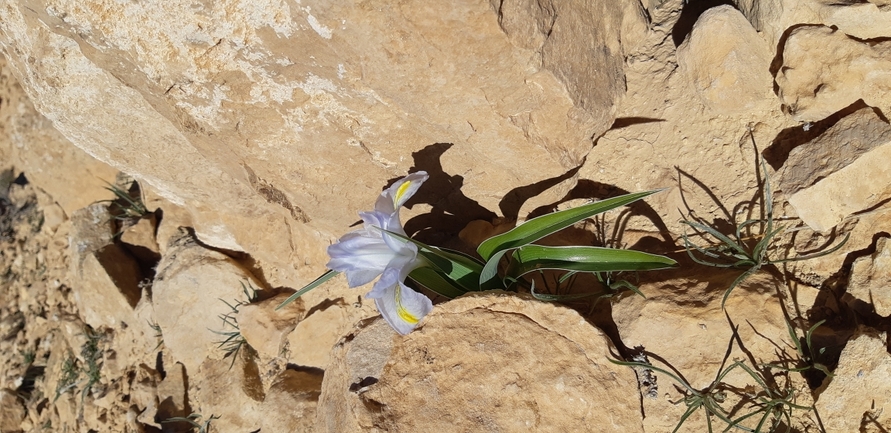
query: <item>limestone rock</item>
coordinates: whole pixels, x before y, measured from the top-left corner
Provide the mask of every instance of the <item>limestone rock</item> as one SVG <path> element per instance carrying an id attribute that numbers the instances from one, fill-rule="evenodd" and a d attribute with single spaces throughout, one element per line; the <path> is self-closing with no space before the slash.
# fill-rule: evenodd
<path id="1" fill-rule="evenodd" d="M 700 16 L 686 40 L 678 48 L 677 55 L 679 71 L 688 77 L 703 102 L 717 114 L 751 114 L 770 100 L 772 81 L 769 71 L 772 56 L 766 43 L 741 13 L 732 6 L 724 5 L 709 9 Z"/>
<path id="2" fill-rule="evenodd" d="M 313 431 L 313 424 L 322 384 L 322 374 L 318 372 L 287 369 L 280 373 L 276 378 L 268 391 L 261 407 L 261 411 L 264 415 L 261 421 L 261 431 L 282 432 L 291 431 L 295 432 L 300 431 L 308 432 Z"/>
<path id="3" fill-rule="evenodd" d="M 0 57 L 0 89 L 4 102 L 0 107 L 0 157 L 5 163 L 14 165 L 18 171 L 24 172 L 29 180 L 48 193 L 67 215 L 92 203 L 107 198 L 106 182 L 113 182 L 117 171 L 74 145 L 54 127 L 53 122 L 38 112 L 14 76 L 5 57 Z"/>
<path id="4" fill-rule="evenodd" d="M 840 4 L 831 0 L 812 0 L 803 4 L 792 3 L 791 8 L 799 23 L 805 22 L 810 23 L 818 22 L 828 26 L 835 26 L 841 31 L 860 39 L 875 39 L 887 37 L 891 28 L 891 8 L 889 8 L 886 0 L 868 0 L 864 2 Z"/>
<path id="5" fill-rule="evenodd" d="M 289 350 L 289 362 L 297 365 L 327 369 L 332 349 L 339 339 L 353 328 L 357 322 L 369 316 L 362 311 L 358 311 L 352 304 L 347 304 L 341 300 L 340 302 L 333 302 L 323 308 L 314 310 L 312 314 L 301 320 L 288 336 Z"/>
<path id="6" fill-rule="evenodd" d="M 679 270 L 663 271 L 666 279 L 657 283 L 640 284 L 640 289 L 647 297 L 629 296 L 613 304 L 612 311 L 622 342 L 629 347 L 642 346 L 647 351 L 659 356 L 679 371 L 692 386 L 701 389 L 712 383 L 732 338 L 732 330 L 725 315 L 725 311 L 739 328 L 739 334 L 747 349 L 753 353 L 759 363 L 776 362 L 772 357 L 777 344 L 782 346 L 789 339 L 781 306 L 775 295 L 777 285 L 783 284 L 764 273 L 755 274 L 733 290 L 726 303 L 726 310 L 721 309 L 721 300 L 727 287 L 742 271 L 721 271 L 708 268 L 708 275 L 703 272 L 693 276 L 689 267 L 684 266 Z M 685 410 L 687 406 L 670 404 L 683 397 L 675 388 L 672 379 L 656 373 L 658 392 L 656 399 L 643 398 L 645 430 L 654 432 L 672 431 Z M 742 387 L 756 384 L 751 377 L 736 369 L 724 380 L 732 385 Z M 685 425 L 686 431 L 707 431 L 704 415 L 697 413 Z M 747 359 L 745 354 L 736 345 L 729 359 Z"/>
<path id="7" fill-rule="evenodd" d="M 887 163 L 891 158 L 891 142 L 887 142 L 864 154 L 855 161 L 811 186 L 792 195 L 788 200 L 804 223 L 815 230 L 825 232 L 842 222 L 844 218 L 857 212 L 869 209 L 891 197 L 891 169 Z"/>
<path id="8" fill-rule="evenodd" d="M 846 34 L 862 39 L 872 39 L 886 37 L 891 26 L 891 10 L 881 4 L 886 0 L 869 0 L 862 2 L 839 2 L 831 0 L 802 0 L 798 1 L 772 0 L 740 0 L 734 2 L 757 30 L 762 33 L 771 47 L 775 47 L 787 31 L 803 24 L 833 26 Z"/>
<path id="9" fill-rule="evenodd" d="M 302 318 L 304 311 L 303 300 L 299 298 L 289 304 L 281 310 L 275 310 L 291 293 L 281 293 L 271 298 L 252 304 L 240 307 L 236 319 L 242 335 L 248 344 L 257 351 L 262 359 L 269 359 L 280 356 L 287 336 Z"/>
<path id="10" fill-rule="evenodd" d="M 610 124 L 615 116 L 624 88 L 622 49 L 617 30 L 621 29 L 623 18 L 622 9 L 606 3 L 596 3 L 581 1 L 555 1 L 533 2 L 524 0 L 490 1 L 497 10 L 499 23 L 514 44 L 531 49 L 540 57 L 542 67 L 551 72 L 561 80 L 575 103 L 576 111 L 568 117 L 578 119 L 585 127 L 585 133 L 589 134 Z M 532 127 L 539 130 L 553 129 L 559 131 L 568 119 L 554 118 L 552 125 L 548 119 L 524 116 L 525 129 Z"/>
<path id="11" fill-rule="evenodd" d="M 212 421 L 212 426 L 220 431 L 256 431 L 265 415 L 259 408 L 265 397 L 258 369 L 256 353 L 249 348 L 244 348 L 236 357 L 233 364 L 229 359 L 222 360 L 208 359 L 203 362 L 197 374 L 190 376 L 190 402 L 194 401 L 191 407 L 193 412 L 200 413 L 207 419 L 212 413 L 221 415 L 220 419 Z M 279 410 L 286 410 L 289 408 L 279 408 Z"/>
<path id="12" fill-rule="evenodd" d="M 396 341 L 379 382 L 371 386 L 362 396 L 378 423 L 394 430 L 429 431 L 527 431 L 545 428 L 556 431 L 643 432 L 637 383 L 632 369 L 610 363 L 611 345 L 607 337 L 571 309 L 502 292 L 491 292 L 467 296 L 439 305 L 414 332 Z"/>
<path id="13" fill-rule="evenodd" d="M 854 261 L 851 271 L 850 281 L 848 285 L 847 293 L 864 302 L 873 305 L 877 314 L 884 317 L 891 316 L 891 275 L 891 249 L 888 245 L 888 238 L 879 238 L 876 244 L 876 251 L 870 256 L 860 258 Z"/>
<path id="14" fill-rule="evenodd" d="M 8 432 L 12 433 L 21 431 L 21 424 L 26 415 L 25 408 L 20 398 L 16 395 L 15 391 L 3 389 L 0 392 L 0 432 Z"/>
<path id="15" fill-rule="evenodd" d="M 151 264 L 156 264 L 160 259 L 160 250 L 155 238 L 155 233 L 157 229 L 157 220 L 155 214 L 150 214 L 143 218 L 139 219 L 135 224 L 125 229 L 120 236 L 121 241 L 130 253 L 142 263 Z"/>
<path id="16" fill-rule="evenodd" d="M 325 372 L 314 425 L 317 432 L 358 432 L 381 431 L 375 424 L 374 415 L 365 409 L 365 399 L 360 395 L 380 378 L 393 346 L 396 334 L 382 318 L 375 318 L 358 323 L 354 331 L 344 336 L 332 350 L 331 361 Z"/>
<path id="17" fill-rule="evenodd" d="M 206 249 L 195 243 L 188 235 L 183 235 L 166 253 L 158 265 L 156 277 L 152 288 L 153 296 L 154 316 L 163 333 L 165 346 L 170 350 L 176 360 L 184 364 L 188 372 L 195 372 L 205 359 L 223 359 L 223 351 L 216 346 L 227 337 L 214 332 L 234 331 L 224 325 L 219 316 L 231 313 L 232 309 L 221 300 L 231 303 L 245 302 L 242 285 L 250 283 L 254 287 L 263 287 L 251 274 L 230 258 L 220 253 Z"/>
<path id="18" fill-rule="evenodd" d="M 188 406 L 186 373 L 183 364 L 177 363 L 167 369 L 167 375 L 158 385 L 157 389 L 158 401 L 158 411 L 156 417 L 161 420 L 167 419 L 173 417 L 184 417 L 189 415 Z"/>
<path id="19" fill-rule="evenodd" d="M 846 236 L 850 236 L 849 240 L 837 251 L 828 255 L 797 262 L 791 263 L 791 267 L 799 280 L 814 287 L 820 287 L 823 281 L 835 274 L 845 265 L 847 259 L 852 253 L 857 257 L 863 249 L 868 248 L 876 241 L 875 237 L 877 233 L 887 232 L 887 227 L 891 227 L 891 213 L 880 210 L 865 212 L 844 221 L 837 230 L 821 233 L 805 227 L 788 235 L 794 235 L 795 241 L 794 246 L 796 254 L 807 254 L 819 252 L 839 242 Z"/>
<path id="20" fill-rule="evenodd" d="M 161 209 L 161 217 L 159 222 L 156 218 L 156 226 L 154 232 L 154 240 L 157 245 L 160 254 L 165 254 L 168 246 L 172 241 L 181 236 L 180 232 L 182 228 L 194 227 L 190 212 L 181 206 L 173 203 L 161 196 L 149 185 L 139 185 L 144 195 L 144 204 L 147 209 Z"/>
<path id="21" fill-rule="evenodd" d="M 114 238 L 113 217 L 110 213 L 106 204 L 102 203 L 96 203 L 74 212 L 70 217 L 72 226 L 69 232 L 69 250 L 74 263 L 85 257 L 87 253 L 92 253 L 112 243 Z"/>
<path id="22" fill-rule="evenodd" d="M 86 323 L 95 328 L 106 327 L 117 329 L 136 324 L 136 319 L 133 312 L 141 297 L 139 285 L 143 278 L 139 266 L 129 253 L 113 241 L 113 233 L 111 229 L 112 218 L 104 204 L 95 204 L 71 214 L 72 228 L 69 238 L 69 248 L 71 259 L 71 276 L 77 283 L 74 288 L 74 298 Z"/>
<path id="23" fill-rule="evenodd" d="M 891 142 L 891 125 L 877 115 L 873 109 L 864 107 L 844 117 L 818 137 L 791 150 L 784 164 L 773 179 L 776 190 L 781 190 L 786 196 L 790 196 L 850 164 L 862 155 L 877 146 Z"/>
<path id="24" fill-rule="evenodd" d="M 868 105 L 880 110 L 887 116 L 891 111 L 891 71 L 891 41 L 871 42 L 859 41 L 835 29 L 821 26 L 804 26 L 791 30 L 783 48 L 783 63 L 776 77 L 780 97 L 792 117 L 800 121 L 815 121 L 823 119 L 861 99 Z"/>
<path id="25" fill-rule="evenodd" d="M 555 2 L 554 27 L 539 27 L 540 48 L 514 45 L 498 24 L 498 13 L 484 0 L 443 3 L 337 2 L 304 1 L 297 6 L 278 0 L 234 7 L 188 2 L 163 3 L 54 0 L 40 8 L 12 3 L 0 10 L 4 30 L 0 38 L 14 73 L 38 108 L 74 145 L 128 174 L 190 212 L 198 238 L 215 247 L 247 252 L 262 262 L 293 269 L 295 264 L 316 266 L 307 273 L 316 275 L 324 259 L 317 246 L 355 221 L 355 211 L 365 209 L 386 183 L 412 169 L 435 169 L 463 177 L 463 192 L 491 210 L 510 189 L 562 175 L 582 162 L 597 136 L 610 127 L 623 86 L 620 38 L 621 9 L 602 4 Z M 453 143 L 451 150 L 426 161 L 420 152 L 435 143 Z M 548 9 L 518 11 L 540 22 L 551 16 Z M 569 179 L 559 187 L 568 190 L 574 181 Z"/>
<path id="26" fill-rule="evenodd" d="M 158 384 L 162 381 L 161 375 L 155 370 L 143 364 L 135 367 L 132 373 L 133 378 L 130 385 L 129 394 L 130 402 L 138 411 L 137 420 L 143 424 L 152 425 L 158 428 L 161 427 L 155 417 L 158 410 L 159 399 L 157 393 Z"/>
<path id="27" fill-rule="evenodd" d="M 834 377 L 825 381 L 824 386 L 816 390 L 817 396 L 816 409 L 821 414 L 833 414 L 823 420 L 827 433 L 842 433 L 857 431 L 879 432 L 891 424 L 891 402 L 887 397 L 891 392 L 891 383 L 887 380 L 891 375 L 891 357 L 886 348 L 886 334 L 873 331 L 862 327 L 847 343 L 840 356 L 838 366 L 834 371 Z"/>

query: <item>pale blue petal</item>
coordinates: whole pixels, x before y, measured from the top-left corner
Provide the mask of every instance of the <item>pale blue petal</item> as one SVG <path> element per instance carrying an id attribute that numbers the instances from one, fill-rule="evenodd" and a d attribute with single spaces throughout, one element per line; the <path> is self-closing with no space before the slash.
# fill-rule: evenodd
<path id="1" fill-rule="evenodd" d="M 407 236 L 400 222 L 398 213 L 387 215 L 377 211 L 371 212 L 360 212 L 359 214 L 365 224 L 365 229 L 371 232 L 379 233 L 383 240 L 393 251 L 399 251 L 404 249 L 409 242 L 399 239 L 379 230 L 385 230 L 405 236 Z M 411 249 L 416 253 L 416 247 L 412 246 Z"/>
<path id="2" fill-rule="evenodd" d="M 433 305 L 429 298 L 415 291 L 400 282 L 382 291 L 373 298 L 370 292 L 367 297 L 375 299 L 375 303 L 382 316 L 392 328 L 402 335 L 410 333 L 427 314 L 432 311 Z"/>
<path id="3" fill-rule="evenodd" d="M 395 183 L 390 187 L 382 192 L 375 205 L 375 210 L 389 214 L 398 213 L 398 209 L 409 199 L 415 194 L 420 187 L 429 177 L 425 171 L 420 171 L 412 173 Z"/>
<path id="4" fill-rule="evenodd" d="M 375 211 L 369 212 L 359 212 L 359 216 L 363 221 L 365 228 L 371 230 L 372 228 L 377 229 L 387 229 L 387 227 L 390 223 L 392 214 Z"/>
<path id="5" fill-rule="evenodd" d="M 380 235 L 364 229 L 346 234 L 336 243 L 328 247 L 327 251 L 330 259 L 326 266 L 330 269 L 346 273 L 349 287 L 354 287 L 368 283 L 384 271 L 396 254 L 383 240 Z"/>

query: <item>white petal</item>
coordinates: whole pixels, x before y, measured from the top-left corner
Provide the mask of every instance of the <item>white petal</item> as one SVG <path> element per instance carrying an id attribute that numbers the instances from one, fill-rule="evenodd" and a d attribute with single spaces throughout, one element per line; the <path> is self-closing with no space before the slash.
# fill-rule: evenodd
<path id="1" fill-rule="evenodd" d="M 398 209 L 409 199 L 415 194 L 420 187 L 429 177 L 425 171 L 418 171 L 409 175 L 398 181 L 386 190 L 382 192 L 375 205 L 375 210 L 387 213 L 398 213 Z"/>
<path id="2" fill-rule="evenodd" d="M 402 335 L 410 333 L 427 314 L 432 311 L 433 305 L 429 298 L 415 291 L 400 282 L 379 293 L 379 297 L 374 297 L 376 306 L 383 317 L 392 328 Z M 371 298 L 371 292 L 367 297 Z"/>
<path id="3" fill-rule="evenodd" d="M 327 268 L 345 273 L 350 287 L 354 287 L 368 283 L 384 271 L 396 254 L 383 240 L 380 235 L 364 229 L 346 234 L 336 243 L 328 247 L 327 253 L 331 259 L 327 264 Z"/>

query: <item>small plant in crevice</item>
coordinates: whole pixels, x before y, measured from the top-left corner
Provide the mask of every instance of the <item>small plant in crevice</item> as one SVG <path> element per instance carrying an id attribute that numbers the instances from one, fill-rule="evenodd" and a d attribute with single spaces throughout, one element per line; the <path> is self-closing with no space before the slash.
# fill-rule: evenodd
<path id="1" fill-rule="evenodd" d="M 735 227 L 731 234 L 722 233 L 719 229 L 700 220 L 693 221 L 686 219 L 679 222 L 690 227 L 699 235 L 706 239 L 711 238 L 709 246 L 701 246 L 691 241 L 685 231 L 682 236 L 687 254 L 696 263 L 712 267 L 741 269 L 745 271 L 736 278 L 725 292 L 722 299 L 722 309 L 732 290 L 764 266 L 801 261 L 825 256 L 838 250 L 848 241 L 849 234 L 835 246 L 810 254 L 788 258 L 771 258 L 769 252 L 776 237 L 786 231 L 785 227 L 776 225 L 773 214 L 773 200 L 769 178 L 765 164 L 762 159 L 760 167 L 765 176 L 760 180 L 763 187 L 760 195 L 762 216 L 748 219 L 738 224 L 732 221 Z"/>
<path id="2" fill-rule="evenodd" d="M 29 366 L 35 362 L 36 356 L 35 352 L 31 350 L 27 350 L 29 351 L 20 351 L 21 354 L 23 358 L 23 365 L 28 366 Z"/>
<path id="3" fill-rule="evenodd" d="M 294 293 L 277 308 L 283 306 L 341 273 L 345 274 L 348 286 L 356 287 L 375 282 L 366 297 L 373 300 L 382 317 L 397 332 L 404 335 L 410 333 L 433 308 L 432 299 L 405 284 L 408 280 L 445 298 L 452 299 L 467 293 L 498 289 L 510 291 L 533 290 L 534 277 L 544 270 L 563 275 L 558 284 L 571 283 L 575 273 L 598 275 L 614 292 L 623 286 L 613 284 L 609 272 L 654 270 L 674 267 L 677 263 L 668 257 L 632 250 L 587 246 L 549 246 L 536 243 L 544 238 L 594 216 L 635 202 L 660 191 L 656 190 L 622 195 L 531 218 L 510 230 L 485 239 L 472 254 L 428 245 L 411 238 L 402 225 L 399 212 L 429 178 L 428 172 L 417 171 L 397 181 L 381 192 L 375 202 L 373 210 L 359 213 L 363 226 L 344 235 L 326 250 L 330 259 L 326 265 L 329 271 Z"/>
<path id="4" fill-rule="evenodd" d="M 241 333 L 236 317 L 240 307 L 251 303 L 257 300 L 258 296 L 257 291 L 249 281 L 246 286 L 244 282 L 241 283 L 246 300 L 240 300 L 230 303 L 222 299 L 219 300 L 229 307 L 230 311 L 217 317 L 221 318 L 223 331 L 210 330 L 224 338 L 216 346 L 224 352 L 224 359 L 231 357 L 230 369 L 233 366 L 237 356 L 246 342 Z"/>
<path id="5" fill-rule="evenodd" d="M 162 346 L 164 342 L 162 329 L 161 329 L 160 325 L 153 321 L 148 321 L 149 326 L 155 333 L 154 337 L 159 341 L 152 350 L 153 352 Z"/>
<path id="6" fill-rule="evenodd" d="M 196 431 L 193 429 L 197 429 L 197 433 L 209 433 L 211 422 L 221 418 L 221 416 L 212 415 L 201 423 L 197 422 L 202 418 L 201 414 L 193 413 L 185 417 L 172 417 L 161 421 L 161 423 L 168 423 L 181 422 L 189 424 L 191 427 L 190 431 Z"/>
<path id="7" fill-rule="evenodd" d="M 82 402 L 88 393 L 101 394 L 103 390 L 96 387 L 101 379 L 102 353 L 100 346 L 103 336 L 88 326 L 84 331 L 86 340 L 81 348 L 82 365 L 78 366 L 78 360 L 72 354 L 65 358 L 62 365 L 62 376 L 57 386 L 54 401 L 67 391 L 77 387 L 84 383 L 81 393 Z M 85 377 L 80 381 L 81 373 Z"/>
<path id="8" fill-rule="evenodd" d="M 139 220 L 153 214 L 147 208 L 144 203 L 141 190 L 138 183 L 130 178 L 123 181 L 119 180 L 119 184 L 129 185 L 129 187 L 123 187 L 116 184 L 107 183 L 105 189 L 111 192 L 116 197 L 114 199 L 104 200 L 98 202 L 108 204 L 108 212 L 112 215 L 112 219 L 115 223 L 115 237 L 119 236 L 129 227 L 133 225 Z"/>
<path id="9" fill-rule="evenodd" d="M 83 370 L 86 376 L 87 381 L 82 391 L 82 400 L 90 393 L 98 394 L 102 391 L 94 388 L 99 382 L 101 378 L 101 363 L 102 353 L 99 344 L 102 339 L 102 335 L 94 331 L 88 327 L 85 331 L 85 335 L 87 339 L 81 349 L 81 354 L 85 363 Z"/>
<path id="10" fill-rule="evenodd" d="M 687 408 L 671 433 L 677 432 L 692 415 L 701 410 L 703 411 L 709 433 L 713 432 L 715 427 L 713 423 L 721 424 L 719 430 L 724 432 L 734 429 L 747 432 L 774 432 L 782 426 L 791 426 L 793 410 L 811 410 L 811 407 L 795 404 L 795 391 L 791 386 L 783 387 L 774 384 L 773 380 L 766 380 L 760 372 L 747 365 L 744 360 L 735 360 L 730 365 L 725 364 L 732 349 L 733 341 L 731 341 L 727 354 L 713 381 L 706 388 L 698 389 L 692 386 L 682 375 L 654 365 L 649 362 L 609 360 L 616 364 L 663 374 L 673 380 L 677 389 L 683 394 L 683 398 L 673 404 L 684 403 Z M 755 383 L 741 388 L 725 383 L 724 379 L 735 369 L 743 370 Z M 732 405 L 728 410 L 727 405 Z"/>
<path id="11" fill-rule="evenodd" d="M 80 371 L 77 366 L 77 359 L 72 355 L 70 354 L 63 360 L 61 376 L 56 386 L 55 396 L 53 400 L 55 402 L 63 394 L 76 386 L 80 373 Z"/>
<path id="12" fill-rule="evenodd" d="M 826 364 L 820 361 L 826 351 L 826 347 L 815 349 L 812 339 L 812 336 L 815 330 L 825 323 L 826 319 L 818 322 L 805 331 L 804 336 L 800 338 L 790 321 L 786 319 L 786 324 L 789 335 L 796 351 L 794 358 L 784 353 L 779 355 L 784 359 L 779 363 L 775 363 L 765 364 L 766 367 L 791 372 L 801 373 L 807 380 L 811 388 L 816 388 L 822 382 L 825 377 L 835 377 Z"/>

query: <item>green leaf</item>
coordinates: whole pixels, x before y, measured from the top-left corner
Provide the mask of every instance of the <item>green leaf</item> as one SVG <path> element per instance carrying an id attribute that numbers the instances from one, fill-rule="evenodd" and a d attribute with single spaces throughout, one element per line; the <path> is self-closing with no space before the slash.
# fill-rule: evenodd
<path id="1" fill-rule="evenodd" d="M 531 219 L 507 232 L 488 239 L 481 244 L 477 250 L 481 257 L 487 261 L 500 251 L 518 247 L 529 244 L 551 234 L 563 229 L 592 216 L 636 201 L 662 190 L 649 191 L 624 195 L 545 215 Z"/>
<path id="2" fill-rule="evenodd" d="M 328 270 L 328 271 L 309 284 L 294 293 L 290 296 L 278 306 L 274 310 L 278 310 L 284 307 L 298 298 L 304 294 L 326 282 L 340 273 L 340 272 L 332 270 Z"/>
<path id="3" fill-rule="evenodd" d="M 667 257 L 631 250 L 594 247 L 571 246 L 567 247 L 555 247 L 535 245 L 526 245 L 515 250 L 507 272 L 508 276 L 517 278 L 529 272 L 540 270 L 555 270 L 591 272 L 630 271 L 641 271 L 667 268 L 677 265 L 675 261 Z"/>
<path id="4" fill-rule="evenodd" d="M 462 295 L 468 291 L 449 278 L 445 276 L 435 269 L 430 267 L 421 267 L 413 270 L 408 276 L 421 285 L 441 295 L 451 299 Z"/>
<path id="5" fill-rule="evenodd" d="M 498 288 L 503 288 L 503 282 L 498 279 L 498 265 L 504 254 L 508 252 L 508 250 L 502 250 L 497 252 L 489 259 L 480 273 L 479 282 L 479 286 L 482 290 L 486 290 Z"/>

